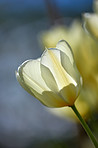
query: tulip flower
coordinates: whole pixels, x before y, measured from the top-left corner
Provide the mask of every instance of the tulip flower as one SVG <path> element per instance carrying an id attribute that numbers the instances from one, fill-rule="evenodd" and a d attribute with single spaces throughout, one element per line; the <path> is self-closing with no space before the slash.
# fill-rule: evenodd
<path id="1" fill-rule="evenodd" d="M 45 105 L 49 107 L 57 107 L 72 106 L 77 98 L 79 94 L 81 87 L 82 83 L 82 79 L 78 70 L 75 64 L 73 55 L 72 51 L 70 47 L 66 41 L 62 40 L 60 41 L 59 41 L 56 47 L 57 48 L 46 49 L 42 55 L 41 58 L 34 60 L 29 60 L 25 62 L 19 67 L 17 73 L 16 71 L 16 75 L 17 79 L 23 88 L 32 95 L 39 100 Z"/>

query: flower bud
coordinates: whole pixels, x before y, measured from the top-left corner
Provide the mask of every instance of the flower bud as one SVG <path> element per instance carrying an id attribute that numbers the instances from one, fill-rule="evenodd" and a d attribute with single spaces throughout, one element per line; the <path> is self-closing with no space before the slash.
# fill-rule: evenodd
<path id="1" fill-rule="evenodd" d="M 94 0 L 93 4 L 93 8 L 94 12 L 98 14 L 98 0 Z"/>
<path id="2" fill-rule="evenodd" d="M 98 40 L 98 14 L 94 14 L 86 13 L 83 15 L 84 19 L 84 27 L 92 36 Z"/>
<path id="3" fill-rule="evenodd" d="M 62 40 L 60 41 L 59 41 L 56 47 L 57 48 L 46 49 L 40 58 L 35 60 L 30 60 L 25 62 L 19 67 L 17 73 L 16 71 L 16 75 L 17 79 L 23 88 L 32 95 L 39 100 L 45 105 L 49 107 L 57 107 L 72 106 L 74 103 L 79 94 L 81 87 L 82 83 L 82 79 L 79 73 L 75 64 L 73 55 L 72 51 L 70 47 L 66 41 Z"/>

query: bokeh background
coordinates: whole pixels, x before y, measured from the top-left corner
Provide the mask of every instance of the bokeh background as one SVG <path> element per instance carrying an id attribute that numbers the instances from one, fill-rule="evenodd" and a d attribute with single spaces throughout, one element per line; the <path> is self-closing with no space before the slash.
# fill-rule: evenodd
<path id="1" fill-rule="evenodd" d="M 28 59 L 36 58 L 40 56 L 42 52 L 42 46 L 41 41 L 39 35 L 43 30 L 48 30 L 52 25 L 57 24 L 70 24 L 71 21 L 75 19 L 81 19 L 81 14 L 85 12 L 92 12 L 92 5 L 93 1 L 91 0 L 35 0 L 37 1 L 31 0 L 0 0 L 0 148 L 47 148 L 65 148 L 69 148 L 74 146 L 74 148 L 78 148 L 82 147 L 81 137 L 86 136 L 82 129 L 80 125 L 78 125 L 74 122 L 68 121 L 70 120 L 60 118 L 49 112 L 46 109 L 39 101 L 24 91 L 18 83 L 15 76 L 15 71 L 20 64 L 24 61 Z M 89 148 L 92 147 L 90 142 Z M 79 132 L 78 127 L 80 130 Z"/>

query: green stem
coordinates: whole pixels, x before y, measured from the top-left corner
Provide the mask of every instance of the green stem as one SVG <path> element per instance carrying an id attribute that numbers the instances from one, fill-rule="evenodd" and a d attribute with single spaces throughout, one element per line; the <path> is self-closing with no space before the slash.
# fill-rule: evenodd
<path id="1" fill-rule="evenodd" d="M 98 143 L 91 131 L 86 123 L 76 108 L 74 104 L 73 106 L 71 106 L 72 109 L 77 116 L 80 121 L 80 122 L 88 135 L 95 146 L 95 148 L 98 148 Z"/>

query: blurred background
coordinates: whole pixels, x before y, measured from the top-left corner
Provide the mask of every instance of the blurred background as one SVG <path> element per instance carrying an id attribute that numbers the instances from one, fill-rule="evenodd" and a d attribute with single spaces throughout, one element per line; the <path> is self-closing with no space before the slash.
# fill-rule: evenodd
<path id="1" fill-rule="evenodd" d="M 37 0 L 0 0 L 0 148 L 46 148 L 72 148 L 70 147 L 79 148 L 87 148 L 89 145 L 89 148 L 93 148 L 93 147 L 85 133 L 81 127 L 79 123 L 70 120 L 66 118 L 61 118 L 53 114 L 36 99 L 30 95 L 25 91 L 21 87 L 18 83 L 15 76 L 15 71 L 20 64 L 24 61 L 28 59 L 34 59 L 40 56 L 45 46 L 52 46 L 54 45 L 49 45 L 48 40 L 46 43 L 45 40 L 49 37 L 47 33 L 51 32 L 51 28 L 55 30 L 54 28 L 63 26 L 64 31 L 65 30 L 64 26 L 68 26 L 76 19 L 81 22 L 81 14 L 85 12 L 93 12 L 93 7 L 92 9 L 93 1 L 91 0 Z M 98 120 L 94 117 L 95 124 L 97 124 Z M 80 23 L 81 27 L 82 29 L 82 23 Z M 50 35 L 50 42 L 52 38 Z M 54 30 L 54 34 L 57 35 L 56 34 Z M 60 35 L 62 36 L 62 31 Z M 95 117 L 97 115 L 94 113 Z M 53 37 L 55 40 L 55 36 Z"/>

